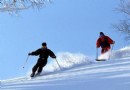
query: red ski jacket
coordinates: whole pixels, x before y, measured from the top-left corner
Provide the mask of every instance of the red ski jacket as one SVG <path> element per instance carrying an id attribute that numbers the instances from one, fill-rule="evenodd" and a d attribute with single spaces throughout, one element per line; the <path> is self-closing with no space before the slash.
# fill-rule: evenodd
<path id="1" fill-rule="evenodd" d="M 115 43 L 110 37 L 106 36 L 103 36 L 99 38 L 98 39 L 96 43 L 96 47 L 99 48 L 101 45 L 101 48 L 110 48 L 110 44 L 114 44 Z"/>

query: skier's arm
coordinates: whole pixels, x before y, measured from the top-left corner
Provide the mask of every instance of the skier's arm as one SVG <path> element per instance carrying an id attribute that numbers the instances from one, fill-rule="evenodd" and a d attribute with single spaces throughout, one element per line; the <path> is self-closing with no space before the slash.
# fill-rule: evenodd
<path id="1" fill-rule="evenodd" d="M 40 54 L 40 49 L 37 50 L 32 52 L 27 55 L 36 55 L 36 56 Z"/>
<path id="2" fill-rule="evenodd" d="M 114 44 L 116 42 L 114 41 L 109 37 L 107 35 L 109 45 L 110 44 Z"/>
<path id="3" fill-rule="evenodd" d="M 48 49 L 49 51 L 49 53 L 50 57 L 55 58 L 56 58 L 56 56 L 52 51 Z"/>

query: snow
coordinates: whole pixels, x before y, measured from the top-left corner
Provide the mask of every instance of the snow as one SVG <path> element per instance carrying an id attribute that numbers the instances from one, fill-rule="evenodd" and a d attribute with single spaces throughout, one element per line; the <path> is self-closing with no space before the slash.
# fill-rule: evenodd
<path id="1" fill-rule="evenodd" d="M 110 59 L 106 61 L 100 61 L 98 62 L 93 59 L 92 58 L 82 54 L 74 54 L 67 52 L 63 53 L 59 53 L 57 59 L 62 67 L 62 70 L 58 69 L 59 68 L 56 62 L 50 63 L 49 64 L 44 71 L 41 76 L 37 77 L 31 79 L 28 75 L 23 77 L 21 77 L 5 80 L 1 80 L 1 90 L 130 90 L 130 56 L 129 58 L 130 51 L 130 47 L 126 47 L 116 51 L 112 51 Z M 105 55 L 101 57 L 103 58 L 107 56 Z"/>

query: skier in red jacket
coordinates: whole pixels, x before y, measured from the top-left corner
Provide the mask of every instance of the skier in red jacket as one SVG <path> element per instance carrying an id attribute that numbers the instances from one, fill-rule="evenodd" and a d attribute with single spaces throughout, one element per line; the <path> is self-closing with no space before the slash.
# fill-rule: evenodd
<path id="1" fill-rule="evenodd" d="M 116 42 L 114 41 L 109 37 L 107 36 L 102 32 L 100 32 L 100 35 L 98 39 L 97 38 L 96 46 L 97 48 L 101 47 L 102 48 L 101 53 L 102 54 L 103 54 L 110 50 L 111 47 L 110 44 L 114 44 Z"/>

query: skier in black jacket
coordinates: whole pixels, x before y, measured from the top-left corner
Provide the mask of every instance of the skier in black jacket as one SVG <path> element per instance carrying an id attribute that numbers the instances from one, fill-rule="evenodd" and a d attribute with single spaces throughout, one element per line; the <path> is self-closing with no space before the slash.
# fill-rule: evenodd
<path id="1" fill-rule="evenodd" d="M 49 49 L 48 50 L 47 45 L 44 41 L 42 44 L 42 48 L 39 49 L 33 52 L 28 54 L 29 55 L 35 55 L 35 56 L 39 55 L 38 61 L 37 61 L 36 65 L 34 65 L 33 69 L 32 67 L 32 72 L 31 77 L 35 77 L 34 76 L 37 70 L 37 74 L 35 75 L 40 75 L 40 73 L 41 73 L 44 66 L 46 66 L 47 62 L 47 60 L 49 56 L 53 58 L 56 58 L 55 54 Z"/>

